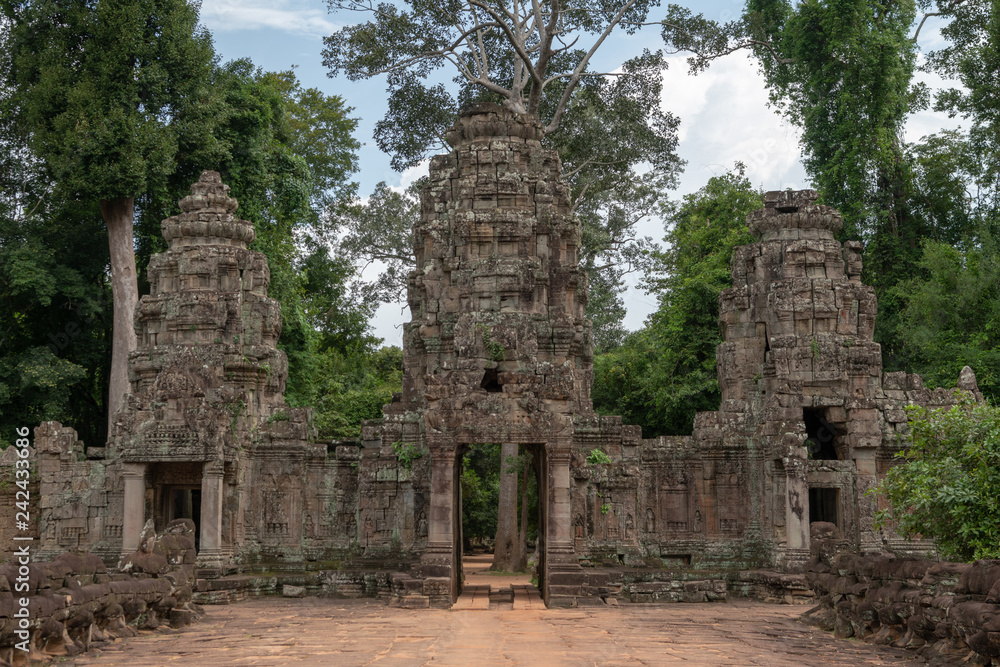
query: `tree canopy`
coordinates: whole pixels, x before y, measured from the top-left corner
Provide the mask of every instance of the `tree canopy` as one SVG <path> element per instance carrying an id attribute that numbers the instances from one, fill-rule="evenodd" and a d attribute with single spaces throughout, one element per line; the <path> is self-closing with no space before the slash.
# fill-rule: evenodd
<path id="1" fill-rule="evenodd" d="M 630 34 L 643 24 L 654 2 L 650 0 L 628 0 L 610 3 L 581 0 L 563 3 L 557 0 L 507 5 L 486 0 L 471 0 L 467 3 L 408 0 L 403 10 L 388 3 L 375 4 L 369 0 L 329 0 L 331 8 L 369 13 L 373 20 L 342 28 L 325 39 L 324 62 L 334 75 L 343 72 L 353 80 L 388 74 L 390 103 L 429 103 L 453 109 L 454 104 L 439 104 L 452 98 L 442 84 L 428 86 L 424 83 L 438 68 L 449 67 L 462 81 L 500 98 L 504 106 L 517 113 L 542 116 L 543 96 L 552 95 L 549 113 L 545 115 L 545 133 L 554 132 L 576 89 L 585 78 L 603 76 L 587 70 L 596 52 L 610 35 L 620 28 Z M 575 47 L 582 35 L 587 35 L 587 48 Z"/>
<path id="2" fill-rule="evenodd" d="M 264 251 L 271 267 L 270 294 L 282 303 L 283 333 L 279 345 L 289 356 L 288 400 L 293 404 L 323 403 L 325 422 L 348 425 L 326 431 L 356 436 L 361 419 L 375 417 L 399 382 L 391 368 L 378 372 L 377 341 L 369 333 L 371 306 L 350 291 L 356 267 L 328 250 L 327 204 L 354 191 L 349 178 L 356 168 L 355 120 L 341 98 L 302 87 L 293 72 L 262 72 L 249 61 L 217 62 L 207 33 L 192 32 L 199 61 L 206 67 L 190 75 L 191 80 L 170 88 L 171 58 L 183 60 L 185 53 L 170 51 L 170 38 L 185 21 L 193 31 L 198 16 L 191 5 L 105 3 L 50 4 L 56 14 L 46 14 L 42 4 L 4 4 L 4 27 L 12 21 L 7 12 L 39 23 L 40 33 L 0 30 L 0 68 L 8 82 L 22 84 L 30 74 L 52 78 L 62 89 L 46 90 L 47 78 L 36 91 L 13 85 L 0 88 L 0 426 L 56 419 L 76 427 L 88 446 L 103 444 L 105 436 L 113 312 L 108 229 L 99 215 L 100 188 L 115 181 L 113 154 L 101 158 L 94 152 L 120 150 L 122 183 L 133 182 L 134 190 L 109 191 L 111 195 L 129 194 L 135 205 L 123 243 L 130 254 L 135 247 L 140 269 L 136 294 L 149 289 L 143 274 L 151 254 L 164 248 L 159 221 L 178 212 L 177 201 L 188 193 L 191 184 L 206 167 L 219 170 L 240 204 L 240 215 L 252 221 L 257 229 L 253 248 Z M 98 23 L 123 21 L 122 31 L 134 24 L 164 34 L 156 47 L 144 42 L 128 47 L 139 54 L 133 65 L 150 67 L 138 74 L 134 86 L 112 80 L 123 56 L 104 63 L 99 54 L 86 53 L 78 62 L 59 53 L 65 42 L 74 48 L 100 49 L 91 32 Z M 117 149 L 105 130 L 95 131 L 114 118 L 88 119 L 101 105 L 139 99 L 133 118 L 128 103 L 119 112 L 135 123 Z M 172 149 L 159 158 L 128 144 L 145 132 Z M 358 401 L 325 397 L 358 390 L 374 408 L 356 416 Z M 47 105 L 67 104 L 65 111 L 40 121 L 31 115 Z M 101 160 L 105 170 L 91 175 L 85 159 Z M 170 9 L 178 21 L 168 27 L 162 14 Z M 52 44 L 35 41 L 54 30 Z M 107 36 L 111 29 L 102 23 L 96 34 Z M 42 66 L 46 58 L 56 61 L 51 71 Z M 135 12 L 150 11 L 144 22 Z"/>
<path id="3" fill-rule="evenodd" d="M 213 56 L 210 36 L 197 26 L 197 9 L 185 0 L 165 0 L 60 2 L 56 0 L 25 2 L 3 0 L 0 9 L 10 29 L 4 44 L 12 113 L 19 132 L 61 196 L 97 203 L 107 226 L 112 282 L 114 323 L 107 420 L 109 424 L 128 390 L 127 355 L 136 347 L 133 316 L 138 297 L 133 241 L 134 198 L 163 186 L 174 169 L 184 134 L 197 134 L 207 141 L 212 135 L 187 112 L 203 99 Z"/>

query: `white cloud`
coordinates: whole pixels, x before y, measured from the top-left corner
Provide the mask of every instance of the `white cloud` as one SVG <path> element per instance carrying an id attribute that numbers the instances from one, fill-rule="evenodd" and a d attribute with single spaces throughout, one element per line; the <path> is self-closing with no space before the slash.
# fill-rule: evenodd
<path id="1" fill-rule="evenodd" d="M 688 162 L 677 192 L 670 195 L 675 198 L 698 191 L 710 178 L 731 171 L 738 160 L 746 165 L 746 175 L 755 186 L 768 190 L 809 188 L 808 179 L 801 163 L 800 130 L 789 123 L 768 106 L 768 94 L 763 78 L 749 54 L 738 52 L 716 62 L 706 71 L 694 76 L 689 75 L 684 56 L 671 57 L 670 67 L 664 75 L 662 106 L 680 118 L 678 154 Z M 629 286 L 623 297 L 627 310 L 624 326 L 630 330 L 638 329 L 657 306 L 655 297 L 646 294 L 636 287 L 641 275 L 628 275 Z M 663 237 L 662 220 L 650 219 L 640 224 L 640 234 L 659 239 Z"/>
<path id="2" fill-rule="evenodd" d="M 268 29 L 311 36 L 322 36 L 329 35 L 340 27 L 327 18 L 327 10 L 316 3 L 298 0 L 204 0 L 201 9 L 201 21 L 211 30 L 216 32 L 245 30 Z"/>
<path id="3" fill-rule="evenodd" d="M 411 320 L 411 316 L 408 306 L 404 303 L 383 304 L 379 305 L 373 318 L 370 322 L 373 334 L 383 340 L 383 345 L 402 347 L 403 335 L 403 325 Z"/>
<path id="4" fill-rule="evenodd" d="M 799 130 L 780 117 L 768 104 L 768 95 L 763 78 L 749 54 L 738 52 L 716 62 L 706 71 L 696 76 L 689 75 L 683 57 L 673 57 L 671 67 L 664 75 L 663 107 L 681 117 L 679 155 L 689 161 L 679 187 L 679 194 L 691 193 L 703 186 L 709 178 L 732 169 L 736 161 L 742 161 L 747 167 L 746 173 L 753 183 L 767 190 L 806 186 L 806 177 L 800 161 Z"/>
<path id="5" fill-rule="evenodd" d="M 948 18 L 931 16 L 925 21 L 920 29 L 918 37 L 918 45 L 922 51 L 926 51 L 944 48 L 950 45 L 950 41 L 942 35 L 942 28 L 951 20 Z"/>
<path id="6" fill-rule="evenodd" d="M 403 191 L 416 181 L 422 177 L 429 175 L 429 169 L 430 159 L 425 159 L 416 165 L 408 168 L 402 172 L 400 179 L 400 185 L 398 190 Z"/>

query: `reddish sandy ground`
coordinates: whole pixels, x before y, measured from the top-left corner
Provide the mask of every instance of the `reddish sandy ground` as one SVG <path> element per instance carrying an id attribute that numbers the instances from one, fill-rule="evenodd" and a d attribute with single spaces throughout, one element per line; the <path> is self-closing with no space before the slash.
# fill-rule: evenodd
<path id="1" fill-rule="evenodd" d="M 725 603 L 608 606 L 563 610 L 546 610 L 537 598 L 537 593 L 524 578 L 475 572 L 482 565 L 466 564 L 468 592 L 453 610 L 409 610 L 394 608 L 375 600 L 300 599 L 268 598 L 206 608 L 206 618 L 182 631 L 153 632 L 122 641 L 63 664 L 81 666 L 153 666 L 182 665 L 194 667 L 311 665 L 380 666 L 457 665 L 684 665 L 795 667 L 803 666 L 852 667 L 875 665 L 913 665 L 923 662 L 909 652 L 840 639 L 794 620 L 808 607 L 735 600 Z M 496 589 L 514 583 L 513 601 L 490 599 L 485 586 Z"/>

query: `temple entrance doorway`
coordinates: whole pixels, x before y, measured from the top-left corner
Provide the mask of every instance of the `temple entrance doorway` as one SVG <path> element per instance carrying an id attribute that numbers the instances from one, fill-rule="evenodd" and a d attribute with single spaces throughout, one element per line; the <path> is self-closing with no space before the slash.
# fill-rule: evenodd
<path id="1" fill-rule="evenodd" d="M 155 530 L 160 531 L 170 522 L 176 519 L 191 519 L 195 525 L 194 538 L 196 553 L 201 548 L 202 463 L 181 463 L 160 463 L 152 464 L 153 517 Z"/>
<path id="2" fill-rule="evenodd" d="M 470 586 L 477 586 L 476 594 L 490 593 L 494 598 L 511 593 L 511 584 L 527 585 L 529 580 L 542 591 L 544 575 L 546 497 L 542 490 L 548 487 L 538 471 L 543 470 L 544 450 L 543 445 L 519 445 L 516 456 L 504 457 L 501 443 L 467 444 L 460 448 L 457 458 L 456 505 L 459 511 L 454 551 L 458 570 L 459 594 Z M 503 470 L 513 473 L 517 482 L 516 491 L 512 494 L 514 531 L 520 552 L 515 559 L 518 563 L 511 572 L 507 566 L 498 571 L 493 568 L 501 500 L 500 477 Z M 475 563 L 467 570 L 465 563 Z M 509 513 L 512 507 L 505 505 Z"/>
<path id="3" fill-rule="evenodd" d="M 195 525 L 194 540 L 196 552 L 200 544 L 200 537 L 199 533 L 201 512 L 201 485 L 197 487 L 169 487 L 166 491 L 169 505 L 166 519 L 167 523 L 176 519 L 191 519 Z"/>

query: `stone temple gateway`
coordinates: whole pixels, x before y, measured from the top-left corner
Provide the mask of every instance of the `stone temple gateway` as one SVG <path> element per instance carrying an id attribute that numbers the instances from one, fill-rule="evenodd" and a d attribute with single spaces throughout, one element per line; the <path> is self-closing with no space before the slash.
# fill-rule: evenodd
<path id="1" fill-rule="evenodd" d="M 920 376 L 882 372 L 880 347 L 872 341 L 876 306 L 873 289 L 861 283 L 861 245 L 836 241 L 842 218 L 808 191 L 767 193 L 765 206 L 747 219 L 758 242 L 735 249 L 732 262 L 733 286 L 719 297 L 723 341 L 717 352 L 722 399 L 719 411 L 697 414 L 692 435 L 642 440 L 640 428 L 594 412 L 590 398 L 592 350 L 585 275 L 578 266 L 580 226 L 571 216 L 558 156 L 542 146 L 540 126 L 495 106 L 479 105 L 464 112 L 447 136 L 454 150 L 433 160 L 414 239 L 417 264 L 408 281 L 412 320 L 404 329 L 404 391 L 385 407 L 383 421 L 364 426 L 361 442 L 318 443 L 308 409 L 287 407 L 283 399 L 288 362 L 276 346 L 281 327 L 280 305 L 266 295 L 270 275 L 264 255 L 248 249 L 254 226 L 235 217 L 236 204 L 215 172 L 206 172 L 162 230 L 171 247 L 150 262 L 151 295 L 143 297 L 135 316 L 139 347 L 129 360 L 132 394 L 119 414 L 108 446 L 84 448 L 73 430 L 51 422 L 36 429 L 40 475 L 42 556 L 80 548 L 112 562 L 135 549 L 145 521 L 195 520 L 202 590 L 222 594 L 237 586 L 235 574 L 275 571 L 308 573 L 318 590 L 331 595 L 389 595 L 411 606 L 450 606 L 462 588 L 460 471 L 463 451 L 476 443 L 515 442 L 533 455 L 539 490 L 539 586 L 547 605 L 568 606 L 617 597 L 647 601 L 668 582 L 696 576 L 734 582 L 737 573 L 764 568 L 795 572 L 810 556 L 810 523 L 835 524 L 844 545 L 859 551 L 921 552 L 932 545 L 908 542 L 873 523 L 878 500 L 866 494 L 905 445 L 907 403 L 941 407 L 955 402 L 950 391 L 924 389 Z M 958 385 L 978 395 L 974 374 L 966 368 Z M 612 463 L 589 464 L 586 457 L 596 448 Z"/>

